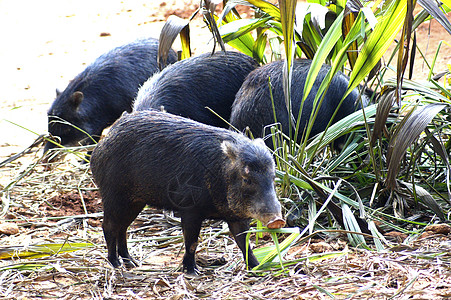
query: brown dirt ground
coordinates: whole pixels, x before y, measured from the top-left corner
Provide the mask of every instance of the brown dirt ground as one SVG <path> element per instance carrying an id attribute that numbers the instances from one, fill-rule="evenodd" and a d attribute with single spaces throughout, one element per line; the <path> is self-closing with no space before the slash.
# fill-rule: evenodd
<path id="1" fill-rule="evenodd" d="M 51 259 L 41 261 L 53 267 L 49 270 L 24 272 L 17 274 L 2 268 L 15 262 L 0 261 L 0 299 L 32 299 L 58 297 L 63 299 L 94 298 L 124 299 L 137 298 L 184 299 L 202 297 L 212 299 L 224 298 L 231 299 L 251 298 L 258 299 L 307 299 L 329 298 L 315 286 L 334 293 L 337 298 L 349 297 L 386 299 L 409 287 L 409 281 L 415 282 L 413 292 L 401 294 L 399 298 L 438 299 L 451 297 L 451 274 L 449 269 L 441 269 L 432 275 L 424 271 L 438 262 L 432 258 L 426 262 L 420 258 L 420 249 L 450 248 L 448 235 L 432 234 L 408 246 L 407 253 L 389 253 L 374 256 L 366 252 L 349 252 L 325 262 L 302 262 L 289 271 L 289 276 L 266 275 L 250 277 L 236 261 L 240 255 L 231 241 L 217 251 L 233 263 L 217 269 L 205 268 L 199 278 L 190 278 L 175 270 L 181 260 L 180 230 L 159 211 L 146 209 L 131 227 L 131 239 L 156 236 L 170 230 L 172 248 L 162 251 L 138 242 L 133 252 L 143 261 L 143 266 L 133 271 L 124 272 L 111 269 L 105 259 L 105 250 L 100 225 L 100 201 L 91 181 L 78 173 L 69 175 L 72 161 L 58 169 L 64 175 L 43 179 L 47 174 L 39 165 L 29 180 L 18 187 L 13 195 L 14 202 L 5 218 L 19 223 L 19 234 L 12 236 L 0 235 L 1 246 L 15 246 L 69 239 L 89 241 L 98 245 L 82 256 L 61 254 L 68 262 L 57 262 Z M 64 89 L 70 79 L 102 53 L 113 47 L 143 36 L 158 36 L 166 18 L 173 13 L 188 18 L 197 7 L 198 0 L 134 1 L 121 1 L 53 0 L 29 1 L 1 0 L 0 5 L 0 40 L 0 64 L 2 72 L 0 100 L 0 161 L 30 145 L 38 133 L 46 132 L 46 112 L 54 98 L 55 88 Z M 421 26 L 418 31 L 419 46 L 430 61 L 440 40 L 449 41 L 449 36 L 435 20 Z M 342 235 L 334 241 L 311 240 L 310 244 L 294 247 L 290 253 L 293 259 L 316 253 L 333 252 L 348 250 Z M 198 16 L 191 24 L 193 54 L 211 51 L 210 34 Z M 0 170 L 0 187 L 4 187 L 25 170 L 29 163 L 40 155 L 32 154 L 16 162 L 13 168 Z M 437 72 L 444 70 L 451 57 L 451 45 L 443 44 L 437 64 Z M 423 64 L 416 64 L 414 79 L 424 79 L 428 72 Z M 77 218 L 65 222 L 63 217 L 80 215 L 95 214 L 85 224 Z M 30 194 L 26 189 L 54 179 L 54 183 Z M 204 241 L 216 232 L 203 228 Z M 173 48 L 178 50 L 181 46 L 177 40 Z M 395 239 L 405 239 L 394 232 Z M 221 234 L 221 241 L 231 239 Z M 203 252 L 214 252 L 205 246 Z M 221 225 L 215 224 L 214 228 L 220 231 Z M 161 241 L 160 247 L 168 247 Z M 83 208 L 82 199 L 88 211 Z"/>

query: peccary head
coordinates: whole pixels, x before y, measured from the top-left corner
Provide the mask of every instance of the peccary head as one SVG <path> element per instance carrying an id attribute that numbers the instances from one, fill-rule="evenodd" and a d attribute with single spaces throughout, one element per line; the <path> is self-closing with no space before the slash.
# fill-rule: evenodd
<path id="1" fill-rule="evenodd" d="M 54 136 L 59 138 L 59 143 L 64 146 L 76 146 L 80 145 L 80 142 L 84 140 L 88 140 L 88 136 L 82 131 L 85 131 L 89 134 L 91 134 L 90 129 L 81 110 L 81 105 L 84 100 L 84 95 L 81 91 L 70 92 L 64 91 L 61 93 L 57 93 L 57 98 L 52 105 L 48 112 L 48 132 Z M 56 146 L 52 142 L 47 142 L 45 146 L 44 152 Z"/>
<path id="2" fill-rule="evenodd" d="M 227 180 L 227 197 L 228 205 L 236 215 L 242 218 L 254 218 L 260 220 L 263 224 L 269 228 L 282 228 L 286 222 L 282 219 L 281 206 L 276 196 L 274 187 L 275 169 L 275 165 L 272 156 L 266 147 L 262 139 L 257 139 L 250 142 L 244 140 L 230 141 L 224 141 L 221 145 L 223 151 L 227 158 L 225 169 L 225 173 Z"/>

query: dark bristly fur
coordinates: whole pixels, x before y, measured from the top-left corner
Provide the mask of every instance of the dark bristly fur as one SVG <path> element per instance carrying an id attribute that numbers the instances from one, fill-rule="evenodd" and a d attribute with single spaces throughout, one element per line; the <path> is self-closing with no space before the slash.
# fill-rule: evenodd
<path id="1" fill-rule="evenodd" d="M 104 215 L 103 227 L 108 250 L 108 260 L 116 267 L 120 265 L 117 252 L 129 267 L 135 264 L 128 252 L 126 244 L 126 230 L 146 204 L 156 207 L 180 211 L 186 251 L 183 261 L 184 267 L 190 273 L 195 272 L 196 265 L 194 256 L 202 221 L 208 218 L 221 219 L 226 221 L 241 251 L 246 255 L 245 234 L 240 234 L 249 229 L 249 218 L 256 218 L 266 224 L 275 219 L 281 219 L 281 208 L 275 194 L 274 183 L 275 166 L 272 156 L 261 140 L 252 141 L 240 134 L 203 124 L 167 113 L 151 110 L 125 114 L 114 124 L 105 138 L 101 140 L 93 152 L 91 160 L 92 173 L 103 197 Z M 249 249 L 249 264 L 252 268 L 257 265 L 258 261 Z"/>
<path id="2" fill-rule="evenodd" d="M 271 132 L 264 132 L 264 127 L 275 123 L 274 116 L 268 83 L 268 77 L 270 80 L 277 120 L 281 124 L 283 132 L 288 136 L 289 120 L 283 90 L 283 61 L 276 61 L 261 67 L 249 74 L 236 96 L 232 109 L 230 124 L 243 131 L 248 126 L 255 137 L 263 137 Z M 350 79 L 339 71 L 333 78 L 316 118 L 310 134 L 311 137 L 323 131 L 334 113 L 347 88 Z M 303 95 L 305 82 L 312 60 L 296 59 L 293 65 L 291 98 L 293 115 L 297 121 Z M 323 80 L 331 66 L 323 65 L 308 96 L 305 101 L 301 117 L 298 141 L 299 142 L 312 112 L 314 99 Z M 359 93 L 356 88 L 343 102 L 334 119 L 333 123 L 347 116 L 360 108 L 360 103 L 356 102 Z M 368 98 L 363 94 L 363 102 L 365 106 L 368 102 Z M 271 139 L 267 139 L 267 146 L 273 147 Z"/>
<path id="3" fill-rule="evenodd" d="M 64 120 L 76 126 L 85 131 L 95 139 L 98 140 L 104 128 L 112 124 L 125 111 L 131 111 L 132 103 L 140 86 L 153 74 L 159 71 L 157 63 L 158 47 L 158 39 L 149 38 L 139 40 L 116 48 L 102 55 L 72 80 L 64 91 L 57 96 L 48 112 L 49 131 L 52 135 L 60 137 L 62 146 L 76 146 L 79 142 L 92 143 L 83 132 L 69 125 L 62 124 L 58 121 Z M 178 59 L 176 54 L 172 49 L 168 59 L 168 63 L 173 63 Z M 45 152 L 55 146 L 51 143 L 46 143 Z"/>
<path id="4" fill-rule="evenodd" d="M 248 74 L 258 66 L 257 62 L 247 55 L 237 52 L 226 52 L 206 53 L 180 61 L 168 67 L 148 80 L 139 91 L 134 106 L 135 111 L 145 110 L 150 108 L 159 109 L 163 107 L 167 112 L 189 118 L 202 123 L 219 127 L 228 127 L 227 123 L 222 120 L 206 108 L 207 106 L 228 122 L 235 95 Z"/>

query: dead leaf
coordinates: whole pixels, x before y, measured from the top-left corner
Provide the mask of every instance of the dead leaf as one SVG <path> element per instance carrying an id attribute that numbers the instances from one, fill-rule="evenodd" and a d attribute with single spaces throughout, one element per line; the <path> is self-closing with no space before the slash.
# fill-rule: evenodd
<path id="1" fill-rule="evenodd" d="M 17 225 L 18 224 L 12 223 L 3 223 L 1 224 L 0 225 L 0 234 L 13 235 L 19 233 L 19 229 Z"/>

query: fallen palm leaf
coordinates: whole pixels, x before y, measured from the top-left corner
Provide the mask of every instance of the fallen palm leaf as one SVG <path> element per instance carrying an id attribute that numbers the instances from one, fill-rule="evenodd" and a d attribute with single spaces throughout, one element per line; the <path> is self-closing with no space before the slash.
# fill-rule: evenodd
<path id="1" fill-rule="evenodd" d="M 433 211 L 442 221 L 446 220 L 446 218 L 440 206 L 435 200 L 430 193 L 428 193 L 425 189 L 418 185 L 413 185 L 413 184 L 401 181 L 398 181 L 398 184 L 408 189 L 411 193 L 416 195 L 419 200 L 421 201 Z"/>
<path id="2" fill-rule="evenodd" d="M 395 101 L 395 89 L 385 93 L 380 97 L 376 111 L 375 120 L 373 128 L 372 135 L 370 142 L 373 148 L 377 139 L 382 137 L 382 133 L 383 133 L 386 126 L 387 119 Z"/>
<path id="3" fill-rule="evenodd" d="M 189 21 L 178 17 L 172 14 L 167 20 L 162 29 L 159 37 L 158 62 L 159 68 L 162 69 L 166 66 L 169 52 L 176 37 L 180 34 L 180 38 L 182 43 L 182 55 L 181 59 L 187 58 L 191 56 L 190 42 L 189 27 Z"/>
<path id="4" fill-rule="evenodd" d="M 387 177 L 385 183 L 390 190 L 394 190 L 397 185 L 396 180 L 403 157 L 407 149 L 418 137 L 425 129 L 438 112 L 445 108 L 446 104 L 430 104 L 416 109 L 410 116 L 406 117 L 407 119 L 399 125 L 400 127 L 395 134 L 389 144 L 388 154 L 387 152 L 388 170 Z"/>
<path id="5" fill-rule="evenodd" d="M 359 225 L 354 215 L 349 207 L 349 206 L 344 203 L 343 203 L 341 207 L 342 208 L 344 225 L 345 229 L 350 231 L 362 233 Z M 348 237 L 349 243 L 355 247 L 359 247 L 364 246 L 362 247 L 368 248 L 368 247 L 363 236 L 359 234 L 355 234 L 349 233 L 347 235 Z"/>
<path id="6" fill-rule="evenodd" d="M 49 256 L 61 253 L 73 252 L 76 251 L 95 247 L 95 245 L 91 243 L 64 243 L 62 244 L 50 244 L 32 245 L 27 247 L 17 246 L 4 247 L 0 248 L 0 259 L 13 259 L 15 258 L 30 259 L 42 257 Z"/>
<path id="7" fill-rule="evenodd" d="M 8 270 L 12 270 L 12 269 L 20 271 L 32 271 L 48 266 L 48 264 L 42 263 L 28 263 L 24 264 L 15 264 L 2 267 L 0 267 L 0 271 L 2 272 Z"/>

